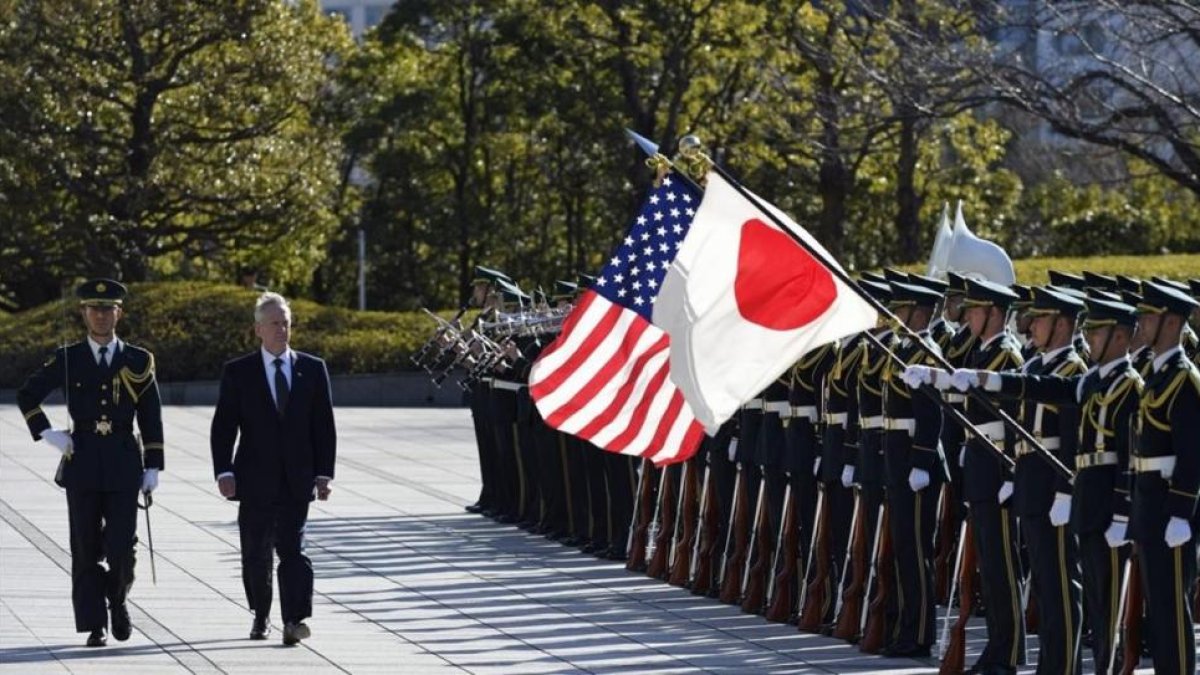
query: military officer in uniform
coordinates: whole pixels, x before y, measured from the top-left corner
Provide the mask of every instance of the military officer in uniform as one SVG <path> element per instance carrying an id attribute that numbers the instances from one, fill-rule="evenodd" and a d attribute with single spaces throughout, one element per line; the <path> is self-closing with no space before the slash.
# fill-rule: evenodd
<path id="1" fill-rule="evenodd" d="M 933 582 L 934 535 L 938 494 L 946 476 L 939 440 L 943 415 L 938 403 L 925 394 L 917 393 L 903 382 L 897 370 L 898 364 L 889 360 L 885 367 L 883 400 L 885 483 L 898 593 L 898 616 L 891 642 L 883 652 L 885 656 L 928 657 L 934 641 L 936 612 Z M 893 281 L 891 305 L 900 320 L 932 349 L 938 349 L 926 329 L 942 296 L 932 289 Z M 907 336 L 898 342 L 894 353 L 906 364 L 928 362 L 929 356 L 913 337 Z"/>
<path id="2" fill-rule="evenodd" d="M 116 331 L 127 289 L 112 279 L 93 279 L 76 288 L 88 334 L 84 340 L 58 350 L 17 390 L 18 405 L 35 440 L 42 440 L 63 454 L 61 484 L 66 487 L 72 560 L 72 594 L 76 631 L 88 633 L 86 644 L 90 647 L 105 646 L 110 612 L 112 636 L 121 642 L 130 638 L 131 626 L 126 600 L 134 579 L 138 491 L 151 492 L 158 486 L 158 474 L 164 466 L 161 408 L 152 353 L 118 339 Z M 71 423 L 68 428 L 53 428 L 40 403 L 54 390 L 63 387 Z M 135 419 L 141 440 L 134 432 Z"/>
<path id="3" fill-rule="evenodd" d="M 1200 372 L 1182 351 L 1179 341 L 1188 317 L 1200 304 L 1179 289 L 1146 281 L 1138 311 L 1149 318 L 1145 325 L 1155 357 L 1142 394 L 1134 457 L 1130 461 L 1134 475 L 1129 537 L 1137 543 L 1150 625 L 1150 647 L 1156 673 L 1194 673 L 1196 665 L 1196 643 L 1192 625 L 1192 609 L 1185 594 L 1191 589 L 1196 577 L 1197 498 L 1200 491 L 1200 453 L 1195 442 L 1200 436 Z"/>
<path id="4" fill-rule="evenodd" d="M 963 481 L 962 497 L 968 504 L 982 583 L 982 595 L 987 608 L 987 644 L 970 673 L 1012 673 L 1025 658 L 1025 630 L 1021 608 L 1019 580 L 1021 576 L 1016 547 L 1015 522 L 1010 506 L 1013 484 L 1010 472 L 990 449 L 970 438 L 960 452 Z M 1018 340 L 1005 329 L 1010 306 L 1018 297 L 1009 288 L 986 281 L 967 279 L 963 319 L 979 342 L 966 362 L 969 367 L 988 370 L 1015 370 L 1023 364 Z M 966 417 L 1010 458 L 1015 455 L 1015 440 L 999 419 L 976 402 L 968 400 L 965 409 Z M 948 379 L 940 373 L 934 380 L 934 385 L 944 389 Z M 1015 406 L 1006 406 L 1006 412 L 1015 417 Z"/>

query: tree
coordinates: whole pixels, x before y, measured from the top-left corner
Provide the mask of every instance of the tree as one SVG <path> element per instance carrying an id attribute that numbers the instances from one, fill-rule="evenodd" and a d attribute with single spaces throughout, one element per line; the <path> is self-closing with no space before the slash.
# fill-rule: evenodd
<path id="1" fill-rule="evenodd" d="M 7 93 L 0 103 L 0 209 L 0 220 L 8 225 L 0 236 L 0 259 L 10 290 L 23 307 L 58 295 L 59 278 L 106 273 L 132 282 L 156 276 L 209 276 L 230 279 L 238 265 L 262 267 L 274 285 L 303 285 L 325 252 L 325 241 L 337 223 L 333 199 L 338 184 L 339 126 L 325 111 L 330 73 L 351 46 L 345 26 L 321 14 L 314 1 L 247 0 L 234 3 L 157 2 L 135 3 L 101 0 L 46 3 L 30 0 L 6 5 L 0 26 L 0 85 Z"/>

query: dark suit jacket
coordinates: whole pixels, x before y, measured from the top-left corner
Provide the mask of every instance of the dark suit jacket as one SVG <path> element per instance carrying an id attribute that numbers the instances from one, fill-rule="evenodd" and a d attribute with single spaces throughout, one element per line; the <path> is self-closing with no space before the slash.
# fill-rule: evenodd
<path id="1" fill-rule="evenodd" d="M 257 502 L 269 502 L 282 498 L 312 501 L 315 476 L 334 477 L 336 436 L 328 372 L 322 359 L 296 351 L 288 404 L 282 416 L 276 411 L 260 349 L 224 364 L 219 397 L 211 428 L 211 449 L 215 476 L 231 471 L 235 474 L 237 492 L 234 499 Z M 279 495 L 285 485 L 288 495 Z"/>

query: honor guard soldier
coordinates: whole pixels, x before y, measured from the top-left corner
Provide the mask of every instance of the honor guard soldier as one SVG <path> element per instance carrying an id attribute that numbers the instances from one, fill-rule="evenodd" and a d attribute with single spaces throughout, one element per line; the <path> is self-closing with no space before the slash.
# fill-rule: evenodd
<path id="1" fill-rule="evenodd" d="M 1196 645 L 1192 624 L 1192 609 L 1185 594 L 1192 588 L 1196 575 L 1196 553 L 1197 497 L 1200 490 L 1200 452 L 1195 443 L 1200 434 L 1200 372 L 1181 350 L 1180 337 L 1188 317 L 1200 304 L 1176 288 L 1149 282 L 1143 284 L 1143 299 L 1137 311 L 1149 317 L 1145 324 L 1155 357 L 1143 391 L 1134 456 L 1130 462 L 1134 474 L 1129 536 L 1137 544 L 1150 623 L 1150 646 L 1156 673 L 1195 673 Z"/>
<path id="2" fill-rule="evenodd" d="M 889 359 L 884 372 L 884 454 L 886 491 L 898 594 L 898 615 L 891 642 L 882 653 L 886 656 L 928 657 L 935 638 L 935 603 L 932 568 L 937 499 L 946 475 L 940 445 L 942 414 L 938 403 L 927 395 L 915 392 L 899 377 L 902 366 Z M 912 284 L 893 282 L 891 307 L 901 321 L 928 344 L 925 350 L 909 335 L 897 342 L 895 353 L 904 364 L 929 363 L 928 349 L 938 349 L 926 329 L 942 296 L 933 290 Z"/>
<path id="3" fill-rule="evenodd" d="M 112 636 L 122 642 L 131 636 L 131 624 L 126 600 L 134 579 L 138 491 L 150 493 L 158 486 L 158 472 L 164 468 L 161 406 L 152 353 L 119 339 L 115 331 L 127 291 L 123 285 L 111 279 L 94 279 L 81 284 L 76 290 L 87 329 L 87 339 L 57 350 L 17 391 L 18 405 L 35 440 L 42 439 L 62 453 L 61 483 L 67 494 L 72 565 L 72 594 L 76 631 L 89 633 L 86 643 L 89 647 L 105 646 L 110 612 Z M 40 405 L 53 390 L 63 388 L 71 424 L 67 429 L 54 429 Z M 134 433 L 135 419 L 141 437 Z"/>
<path id="4" fill-rule="evenodd" d="M 1033 587 L 1037 592 L 1039 650 L 1038 667 L 1042 672 L 1077 673 L 1081 671 L 1079 656 L 1081 607 L 1079 562 L 1075 539 L 1067 528 L 1071 513 L 1072 487 L 1068 479 L 1059 474 L 1025 442 L 1017 445 L 1012 511 L 1020 520 L 1022 536 L 1027 548 Z M 1073 346 L 1077 316 L 1085 307 L 1078 299 L 1039 287 L 1032 289 L 1033 300 L 1029 309 L 1031 342 L 1038 352 L 1021 368 L 1024 374 L 1069 378 L 1082 373 L 1088 368 Z M 1021 422 L 1043 446 L 1068 467 L 1074 463 L 1079 413 L 1074 400 L 1053 405 L 1022 397 Z"/>
<path id="5" fill-rule="evenodd" d="M 970 673 L 1012 673 L 1025 657 L 1025 634 L 1019 584 L 1021 576 L 1015 540 L 1015 521 L 1011 510 L 1012 476 L 992 451 L 973 439 L 968 439 L 959 456 L 963 479 L 963 498 L 967 502 L 982 582 L 983 600 L 986 606 L 987 644 Z M 1009 308 L 1018 296 L 1006 287 L 983 280 L 968 279 L 964 310 L 964 321 L 979 342 L 965 364 L 971 368 L 998 371 L 1018 369 L 1023 363 L 1018 340 L 1005 329 Z M 1011 458 L 1015 455 L 1015 440 L 1006 430 L 1003 422 L 978 403 L 968 400 L 964 409 L 968 420 Z M 1004 408 L 1011 416 L 1015 416 L 1015 405 Z M 934 385 L 940 385 L 945 379 L 939 376 Z"/>
<path id="6" fill-rule="evenodd" d="M 498 462 L 495 435 L 491 418 L 490 382 L 484 380 L 475 383 L 468 393 L 480 464 L 481 492 L 477 501 L 465 508 L 470 513 L 480 513 L 489 517 L 496 517 L 500 506 L 501 492 L 500 482 L 503 469 Z M 501 280 L 508 281 L 509 277 L 500 271 L 477 265 L 473 282 L 471 305 L 481 309 L 481 317 L 494 311 L 499 301 L 498 295 L 495 291 L 495 284 Z"/>

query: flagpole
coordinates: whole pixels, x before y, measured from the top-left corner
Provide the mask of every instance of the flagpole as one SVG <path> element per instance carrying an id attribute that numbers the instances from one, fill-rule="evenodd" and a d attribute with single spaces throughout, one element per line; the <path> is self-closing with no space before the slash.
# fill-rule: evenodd
<path id="1" fill-rule="evenodd" d="M 931 357 L 937 365 L 947 372 L 953 372 L 954 366 L 947 361 L 939 351 L 931 349 L 918 335 L 902 322 L 884 305 L 865 291 L 836 263 L 832 264 L 824 256 L 790 228 L 780 221 L 778 217 L 724 169 L 707 156 L 700 152 L 700 141 L 694 137 L 684 137 L 680 142 L 680 153 L 687 160 L 701 159 L 745 199 L 766 216 L 781 230 L 818 260 L 835 276 L 899 329 L 913 338 L 921 350 Z M 1038 441 L 1034 436 L 991 400 L 972 388 L 965 393 L 1011 428 L 1058 473 L 1069 482 L 1073 482 L 1074 473 Z M 944 408 L 954 410 L 958 415 L 953 417 L 956 421 L 969 423 L 965 428 L 973 433 L 1002 461 L 1012 466 L 1016 463 L 985 436 L 958 411 L 947 404 Z M 643 138 L 637 143 L 643 150 L 649 152 L 649 147 L 658 148 Z M 903 364 L 902 360 L 876 340 L 876 344 L 881 347 L 890 357 Z M 681 176 L 698 189 L 703 189 L 693 178 L 680 171 Z M 939 394 L 935 400 L 945 403 Z M 636 140 L 642 137 L 629 132 Z M 863 332 L 873 338 L 867 330 Z"/>

